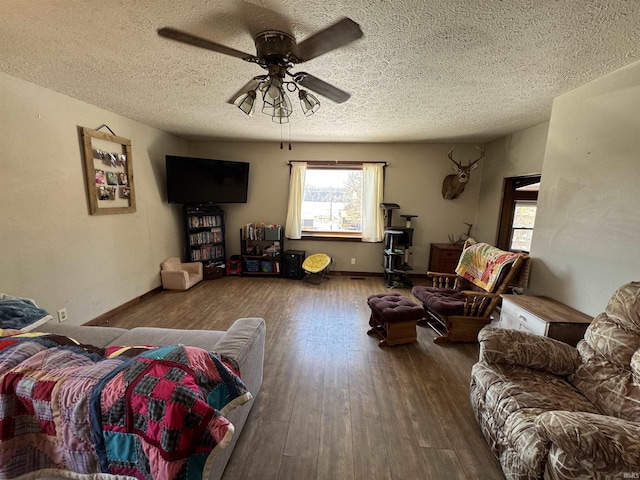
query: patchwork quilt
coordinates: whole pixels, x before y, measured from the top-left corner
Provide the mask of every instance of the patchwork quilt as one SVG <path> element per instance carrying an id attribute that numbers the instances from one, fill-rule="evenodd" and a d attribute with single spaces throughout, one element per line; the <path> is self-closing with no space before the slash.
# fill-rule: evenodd
<path id="1" fill-rule="evenodd" d="M 67 337 L 53 334 L 29 333 L 0 329 L 0 479 L 37 478 L 53 474 L 71 478 L 196 479 L 207 478 L 214 456 L 230 442 L 234 428 L 223 415 L 252 398 L 240 378 L 235 361 L 199 348 L 180 345 L 161 347 L 109 347 L 105 349 L 79 343 Z"/>
<path id="2" fill-rule="evenodd" d="M 504 251 L 485 243 L 477 243 L 463 250 L 458 265 L 456 269 L 456 273 L 488 292 L 493 292 L 494 288 L 500 277 L 503 270 L 508 266 L 514 263 L 520 254 Z"/>

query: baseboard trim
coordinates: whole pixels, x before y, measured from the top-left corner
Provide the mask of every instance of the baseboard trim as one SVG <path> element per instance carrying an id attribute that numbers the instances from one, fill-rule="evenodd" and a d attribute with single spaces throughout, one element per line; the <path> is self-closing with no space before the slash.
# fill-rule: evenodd
<path id="1" fill-rule="evenodd" d="M 126 310 L 127 309 L 144 301 L 154 296 L 162 291 L 162 286 L 158 286 L 152 290 L 121 305 L 89 321 L 81 325 L 84 326 L 109 326 L 110 319 Z"/>
<path id="2" fill-rule="evenodd" d="M 331 271 L 326 274 L 329 275 L 338 275 L 342 276 L 363 277 L 383 277 L 383 274 L 378 272 L 365 272 L 343 271 Z M 410 278 L 428 278 L 426 273 L 422 274 L 418 273 L 411 273 L 406 275 Z"/>
<path id="3" fill-rule="evenodd" d="M 338 276 L 342 276 L 349 277 L 347 276 L 360 277 L 383 277 L 382 273 L 372 272 L 366 272 L 344 271 L 330 271 L 326 273 L 329 276 L 334 275 Z"/>

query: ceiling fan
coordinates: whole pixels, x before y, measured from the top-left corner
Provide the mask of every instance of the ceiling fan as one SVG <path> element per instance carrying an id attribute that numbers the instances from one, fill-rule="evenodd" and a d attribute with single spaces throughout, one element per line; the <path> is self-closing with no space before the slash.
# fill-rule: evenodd
<path id="1" fill-rule="evenodd" d="M 262 111 L 272 116 L 272 120 L 279 123 L 286 123 L 292 111 L 285 89 L 291 92 L 298 91 L 303 111 L 307 115 L 314 113 L 320 106 L 319 101 L 305 90 L 299 88 L 298 85 L 315 92 L 337 103 L 342 103 L 350 98 L 350 94 L 306 72 L 291 73 L 290 69 L 295 65 L 308 61 L 345 45 L 362 37 L 363 33 L 358 24 L 349 18 L 343 18 L 334 24 L 318 32 L 299 43 L 289 34 L 281 31 L 269 30 L 257 34 L 254 39 L 256 50 L 256 55 L 243 52 L 191 34 L 169 27 L 160 28 L 157 32 L 159 36 L 238 58 L 251 63 L 255 63 L 266 70 L 268 74 L 256 76 L 245 85 L 229 102 L 235 104 L 244 112 L 250 115 L 253 111 L 257 90 L 262 92 L 264 104 Z M 286 81 L 285 76 L 291 77 L 292 81 Z"/>

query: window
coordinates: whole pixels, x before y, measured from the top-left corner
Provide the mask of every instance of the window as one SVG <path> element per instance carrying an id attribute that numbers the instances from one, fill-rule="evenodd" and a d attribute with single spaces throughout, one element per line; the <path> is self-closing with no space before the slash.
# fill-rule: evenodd
<path id="1" fill-rule="evenodd" d="M 290 162 L 291 170 L 285 234 L 288 239 L 295 239 L 317 237 L 328 239 L 342 239 L 359 240 L 363 242 L 381 242 L 383 238 L 384 219 L 380 205 L 383 201 L 384 162 L 294 162 Z"/>
<path id="2" fill-rule="evenodd" d="M 362 199 L 363 177 L 361 168 L 332 168 L 307 166 L 302 207 L 302 235 L 315 234 L 350 236 L 351 235 L 360 237 L 362 232 Z"/>
<path id="3" fill-rule="evenodd" d="M 514 217 L 511 230 L 510 250 L 522 251 L 529 252 L 532 240 L 534 226 L 537 207 L 536 202 L 528 201 L 516 201 L 515 206 Z"/>
<path id="4" fill-rule="evenodd" d="M 529 252 L 532 242 L 537 206 L 538 191 L 540 184 L 540 174 L 527 176 L 506 178 L 499 228 L 497 246 L 504 250 Z"/>

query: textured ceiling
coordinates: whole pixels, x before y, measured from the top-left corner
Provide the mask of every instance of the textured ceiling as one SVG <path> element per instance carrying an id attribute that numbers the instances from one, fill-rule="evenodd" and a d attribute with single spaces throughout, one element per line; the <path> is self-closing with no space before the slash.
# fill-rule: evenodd
<path id="1" fill-rule="evenodd" d="M 364 38 L 298 66 L 293 71 L 306 71 L 352 94 L 348 102 L 338 105 L 319 96 L 323 106 L 313 117 L 304 117 L 295 98 L 291 122 L 282 131 L 294 141 L 343 142 L 486 141 L 548 120 L 553 97 L 640 59 L 640 2 L 633 0 L 483 0 L 284 0 L 280 1 L 126 0 L 2 0 L 0 4 L 0 70 L 6 73 L 186 138 L 237 140 L 280 140 L 281 128 L 260 112 L 249 118 L 226 101 L 253 76 L 265 73 L 258 65 L 157 37 L 156 28 L 171 26 L 248 53 L 255 53 L 252 36 L 265 29 L 289 32 L 299 41 L 346 16 L 359 23 L 364 33 Z"/>

